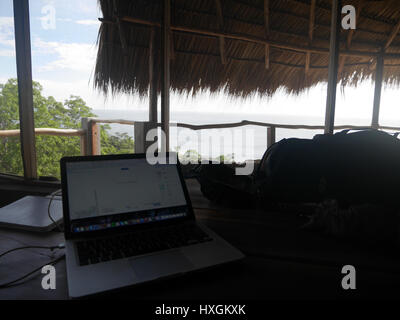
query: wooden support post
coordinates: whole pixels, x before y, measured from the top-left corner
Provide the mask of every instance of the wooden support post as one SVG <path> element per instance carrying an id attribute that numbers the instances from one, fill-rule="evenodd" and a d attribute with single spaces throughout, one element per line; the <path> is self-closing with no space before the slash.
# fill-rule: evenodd
<path id="1" fill-rule="evenodd" d="M 372 124 L 371 125 L 373 128 L 378 129 L 379 127 L 379 119 L 380 109 L 381 95 L 383 80 L 384 65 L 384 61 L 383 54 L 377 58 L 375 81 L 374 103 L 373 108 Z"/>
<path id="2" fill-rule="evenodd" d="M 383 82 L 384 64 L 384 55 L 386 51 L 390 46 L 400 31 L 400 20 L 392 30 L 383 48 L 381 54 L 377 58 L 376 68 L 375 81 L 374 101 L 373 110 L 372 122 L 371 126 L 376 129 L 380 128 L 379 127 L 379 119 L 380 111 L 381 95 Z"/>
<path id="3" fill-rule="evenodd" d="M 96 122 L 91 119 L 86 118 L 82 118 L 81 122 L 82 124 L 82 128 L 85 132 L 85 134 L 84 138 L 85 142 L 81 143 L 81 147 L 85 147 L 84 151 L 81 150 L 81 153 L 87 155 L 100 155 L 101 153 L 100 127 L 99 126 Z"/>
<path id="4" fill-rule="evenodd" d="M 92 121 L 90 123 L 91 131 L 90 129 L 91 135 L 91 139 L 92 155 L 101 155 L 101 142 L 100 127 L 96 122 Z"/>
<path id="5" fill-rule="evenodd" d="M 135 122 L 134 129 L 134 133 L 135 153 L 146 153 L 149 146 L 156 142 L 154 141 L 146 141 L 146 138 L 147 134 L 150 130 L 157 129 L 157 123 L 147 122 Z"/>
<path id="6" fill-rule="evenodd" d="M 335 114 L 336 100 L 336 96 L 338 73 L 338 62 L 339 54 L 340 38 L 341 18 L 342 0 L 333 0 L 332 3 L 331 29 L 330 40 L 330 51 L 329 64 L 328 85 L 327 98 L 325 120 L 325 134 L 333 134 L 334 130 Z"/>
<path id="7" fill-rule="evenodd" d="M 134 145 L 135 153 L 145 153 L 146 151 L 145 143 L 146 141 L 146 137 L 145 122 L 135 122 L 134 129 Z"/>
<path id="8" fill-rule="evenodd" d="M 265 36 L 268 41 L 270 37 L 270 19 L 269 0 L 264 0 L 264 12 L 265 32 Z M 265 46 L 265 68 L 268 69 L 270 68 L 270 46 L 271 45 L 267 44 Z"/>
<path id="9" fill-rule="evenodd" d="M 162 141 L 161 142 L 162 149 L 161 152 L 169 152 L 169 139 L 170 135 L 169 131 L 170 113 L 170 48 L 171 41 L 170 40 L 171 4 L 170 0 L 164 0 L 163 3 L 163 12 L 162 35 L 162 62 L 163 66 L 162 70 L 163 74 L 162 79 L 161 109 L 161 115 L 162 129 L 165 135 L 166 142 Z"/>
<path id="10" fill-rule="evenodd" d="M 89 155 L 87 153 L 87 140 L 86 135 L 80 137 L 80 146 L 81 156 L 85 156 Z"/>
<path id="11" fill-rule="evenodd" d="M 18 85 L 19 102 L 20 134 L 21 148 L 24 171 L 24 177 L 27 179 L 37 179 L 37 164 L 35 140 L 35 130 L 34 119 L 33 98 L 32 77 L 31 54 L 30 27 L 29 14 L 29 0 L 14 0 L 14 17 L 15 39 L 15 44 L 17 65 Z"/>
<path id="12" fill-rule="evenodd" d="M 92 154 L 91 142 L 89 130 L 89 119 L 87 118 L 82 118 L 81 121 L 81 127 L 83 131 L 84 129 L 85 134 L 82 136 L 81 141 L 81 154 L 86 156 Z"/>
<path id="13" fill-rule="evenodd" d="M 267 128 L 267 148 L 268 148 L 273 145 L 276 141 L 276 127 L 272 126 Z"/>
<path id="14" fill-rule="evenodd" d="M 157 47 L 157 41 L 156 28 L 152 27 L 150 34 L 149 53 L 149 81 L 150 85 L 149 90 L 149 121 L 153 123 L 158 123 L 158 113 L 157 109 L 158 97 L 158 61 L 159 57 Z"/>
<path id="15" fill-rule="evenodd" d="M 223 32 L 224 30 L 224 25 L 222 9 L 221 1 L 219 0 L 215 0 L 217 9 L 217 14 L 219 26 L 220 31 Z M 222 36 L 220 36 L 219 39 L 219 45 L 221 58 L 221 62 L 224 66 L 227 63 L 225 49 L 225 38 Z"/>

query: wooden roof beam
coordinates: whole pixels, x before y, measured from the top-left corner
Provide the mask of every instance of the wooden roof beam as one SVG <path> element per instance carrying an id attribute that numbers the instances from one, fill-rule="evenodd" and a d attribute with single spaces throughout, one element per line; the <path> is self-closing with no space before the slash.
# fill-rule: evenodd
<path id="1" fill-rule="evenodd" d="M 308 42 L 308 33 L 301 33 L 287 32 L 283 30 L 279 30 L 275 28 L 275 29 L 270 27 L 270 32 L 275 34 L 278 36 L 282 36 L 287 37 L 285 36 L 295 37 L 302 40 L 304 42 Z M 373 43 L 364 40 L 362 41 L 355 41 L 355 40 L 351 42 L 360 46 L 364 46 L 366 50 L 377 50 L 377 52 L 382 48 Z M 240 20 L 236 18 L 228 17 L 225 14 L 224 21 L 230 20 L 232 22 L 239 22 L 247 24 L 250 26 L 254 26 L 256 27 L 260 26 L 264 26 L 264 24 L 254 23 L 247 21 Z M 329 45 L 329 39 L 324 37 L 316 36 L 315 33 L 313 39 L 322 42 L 326 42 L 327 46 Z M 111 24 L 116 24 L 116 21 L 109 18 L 108 19 L 104 18 L 98 18 L 99 21 L 104 23 Z M 363 28 L 357 27 L 357 31 L 370 32 L 373 34 L 381 35 L 388 35 L 383 33 L 371 31 L 367 31 Z M 328 28 L 330 27 L 315 21 L 315 29 L 320 28 Z M 150 22 L 145 24 L 139 23 L 145 25 L 157 25 L 154 23 Z M 209 15 L 216 18 L 216 14 L 211 14 Z M 396 46 L 396 50 L 400 48 L 400 46 Z M 305 17 L 297 17 L 303 19 Z M 309 19 L 307 17 L 307 22 Z"/>
<path id="2" fill-rule="evenodd" d="M 303 15 L 301 14 L 274 8 L 273 12 L 276 14 L 284 15 L 289 17 L 303 20 L 309 22 L 309 14 Z M 194 9 L 188 9 L 183 7 L 175 6 L 175 10 L 183 12 L 182 14 L 187 14 L 206 15 L 212 18 L 216 15 L 212 13 Z M 263 26 L 264 24 L 257 21 L 249 20 L 237 17 L 229 16 L 225 15 L 223 20 L 230 20 L 234 22 L 238 22 L 248 24 L 255 26 Z M 357 26 L 357 30 L 369 33 L 380 36 L 385 34 L 385 32 L 381 32 L 374 30 L 370 30 Z M 330 23 L 327 24 L 321 21 L 317 22 L 319 23 L 315 22 L 315 28 L 323 28 L 329 31 L 330 29 Z M 276 29 L 274 31 L 271 27 L 270 31 L 275 33 L 280 32 L 286 33 L 284 31 L 280 31 Z M 298 33 L 292 33 L 292 35 L 303 36 L 302 34 Z M 258 7 L 249 6 L 252 8 L 259 9 Z M 308 38 L 308 34 L 303 37 Z"/>
<path id="3" fill-rule="evenodd" d="M 373 17 L 365 12 L 364 13 L 361 17 L 370 21 L 375 22 L 381 23 L 383 24 L 390 25 L 393 23 L 387 19 L 385 19 L 378 17 Z M 319 5 L 317 5 L 317 9 L 323 10 L 330 13 L 331 11 L 330 5 L 328 3 L 319 1 Z M 310 4 L 306 2 L 310 0 L 285 0 L 287 1 L 301 4 L 305 5 Z M 382 1 L 380 0 L 366 0 L 366 3 L 375 3 L 378 1 Z M 240 0 L 231 0 L 237 2 Z M 397 0 L 392 0 L 392 2 L 395 1 L 399 1 Z M 241 3 L 245 4 L 242 2 L 241 2 Z"/>
<path id="4" fill-rule="evenodd" d="M 308 52 L 319 54 L 329 54 L 329 49 L 320 47 L 296 45 L 297 44 L 288 43 L 280 41 L 267 40 L 263 38 L 256 36 L 245 34 L 238 34 L 190 27 L 182 26 L 175 26 L 171 25 L 170 27 L 171 31 L 195 34 L 212 37 L 216 37 L 223 36 L 230 39 L 262 44 L 270 44 L 271 47 L 275 47 L 284 50 L 307 53 Z M 356 50 L 343 50 L 340 54 L 345 56 L 364 57 L 377 57 L 381 52 L 362 51 Z M 151 26 L 156 26 L 160 27 L 160 23 L 126 16 L 121 18 L 121 21 L 142 25 Z M 385 57 L 389 59 L 400 59 L 400 54 L 392 53 L 385 53 Z M 101 18 L 101 21 L 107 23 L 107 20 Z"/>
<path id="5" fill-rule="evenodd" d="M 316 4 L 316 0 L 311 0 L 310 12 L 309 29 L 309 45 L 311 46 L 312 44 L 315 26 L 315 14 Z M 306 58 L 305 71 L 306 75 L 309 73 L 311 60 L 311 53 L 309 52 L 306 53 Z"/>
<path id="6" fill-rule="evenodd" d="M 358 22 L 360 18 L 361 14 L 361 13 L 367 2 L 366 0 L 359 0 L 358 5 L 358 9 L 356 13 L 356 21 Z M 354 34 L 356 30 L 354 29 L 350 29 L 347 38 L 347 49 L 350 49 Z"/>
<path id="7" fill-rule="evenodd" d="M 176 50 L 177 53 L 182 54 L 195 55 L 199 55 L 215 57 L 220 57 L 220 55 L 207 52 L 198 51 L 182 50 Z M 375 70 L 376 61 L 370 59 L 369 61 L 350 63 L 344 66 L 350 67 L 363 66 L 367 66 L 371 70 Z M 270 62 L 271 66 L 273 64 L 290 67 L 303 69 L 304 71 L 305 65 L 303 64 L 298 64 L 286 63 L 281 61 L 273 60 L 271 58 Z M 228 59 L 233 60 L 247 62 L 261 63 L 265 63 L 265 59 L 247 58 L 243 58 L 236 56 L 229 56 Z M 315 69 L 319 70 L 328 68 L 328 66 L 318 65 L 310 65 L 310 69 Z M 384 65 L 388 67 L 393 67 L 400 68 L 400 64 L 388 63 Z M 104 45 L 117 46 L 121 45 L 118 41 L 118 43 L 105 42 Z M 146 46 L 138 46 L 144 49 L 150 49 Z M 135 48 L 135 46 L 128 46 L 131 48 Z"/>
<path id="8" fill-rule="evenodd" d="M 264 0 L 264 14 L 265 32 L 265 36 L 267 40 L 269 39 L 270 35 L 270 10 L 269 8 L 270 4 L 269 0 Z M 268 69 L 270 68 L 270 45 L 267 43 L 265 46 L 265 68 Z"/>
<path id="9" fill-rule="evenodd" d="M 224 28 L 224 24 L 223 17 L 221 0 L 215 0 L 217 10 L 217 14 L 219 26 L 220 29 L 223 33 Z M 227 64 L 226 55 L 225 44 L 225 40 L 224 36 L 219 36 L 219 46 L 221 58 L 221 62 L 224 66 L 225 65 Z"/>
<path id="10" fill-rule="evenodd" d="M 385 44 L 384 48 L 385 52 L 390 46 L 398 34 L 400 30 L 400 20 L 395 27 L 393 29 L 388 39 Z"/>
<path id="11" fill-rule="evenodd" d="M 355 31 L 357 30 L 353 29 L 350 29 L 348 32 L 346 44 L 348 50 L 350 50 Z M 358 5 L 358 9 L 356 15 L 356 21 L 359 21 L 363 7 L 367 4 L 366 0 L 359 0 Z M 341 77 L 346 62 L 346 58 L 345 56 L 340 58 L 338 73 L 339 77 Z"/>
<path id="12" fill-rule="evenodd" d="M 123 60 L 126 67 L 128 63 L 128 52 L 127 48 L 128 46 L 123 27 L 119 13 L 119 11 L 116 0 L 113 0 L 113 14 L 117 25 L 119 36 L 121 43 L 123 55 Z"/>
<path id="13" fill-rule="evenodd" d="M 279 14 L 285 15 L 290 17 L 309 21 L 309 16 L 298 13 L 293 12 L 280 9 L 274 9 L 273 12 Z M 261 6 L 237 0 L 230 0 L 231 2 L 243 5 L 257 10 L 262 10 Z M 324 28 L 330 31 L 330 24 L 325 23 L 321 21 L 317 24 L 316 22 L 316 27 L 320 28 Z M 369 32 L 373 34 L 383 34 L 374 30 L 368 30 L 363 28 L 357 27 L 358 30 L 366 32 Z M 331 9 L 327 9 L 323 7 L 316 5 L 316 9 L 319 9 L 331 12 Z M 250 23 L 250 21 L 244 21 L 235 17 L 236 18 L 231 18 L 232 20 Z M 387 25 L 390 23 L 386 21 L 374 21 L 384 23 Z M 176 7 L 180 10 L 190 11 L 181 7 Z M 298 0 L 285 0 L 288 1 L 300 1 Z M 203 11 L 197 11 L 199 13 L 203 14 Z M 190 10 L 191 12 L 195 12 L 195 10 Z M 309 0 L 302 0 L 304 1 L 311 1 Z M 370 1 L 364 0 L 368 3 Z M 368 17 L 362 17 L 368 19 Z M 307 3 L 309 6 L 309 2 Z"/>
<path id="14" fill-rule="evenodd" d="M 311 0 L 310 13 L 309 30 L 309 40 L 311 41 L 313 40 L 315 25 L 315 16 L 316 4 L 316 0 Z"/>

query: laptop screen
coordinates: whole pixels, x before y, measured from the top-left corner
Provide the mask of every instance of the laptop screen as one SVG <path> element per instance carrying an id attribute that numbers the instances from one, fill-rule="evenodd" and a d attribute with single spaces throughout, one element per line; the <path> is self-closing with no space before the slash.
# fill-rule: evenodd
<path id="1" fill-rule="evenodd" d="M 66 168 L 70 222 L 70 232 L 75 233 L 93 231 L 132 225 L 142 224 L 164 220 L 185 217 L 188 209 L 177 166 L 173 164 L 160 164 L 150 165 L 144 157 L 137 159 L 123 159 L 92 161 L 72 162 L 66 163 Z"/>

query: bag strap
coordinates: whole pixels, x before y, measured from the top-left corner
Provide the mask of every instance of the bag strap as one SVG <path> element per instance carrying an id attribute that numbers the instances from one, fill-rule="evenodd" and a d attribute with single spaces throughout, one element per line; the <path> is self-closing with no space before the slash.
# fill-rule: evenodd
<path id="1" fill-rule="evenodd" d="M 341 134 L 345 135 L 349 133 L 351 131 L 366 131 L 364 130 L 373 131 L 379 131 L 376 129 L 374 129 L 370 127 L 365 127 L 363 128 L 347 129 L 341 131 L 337 134 Z"/>

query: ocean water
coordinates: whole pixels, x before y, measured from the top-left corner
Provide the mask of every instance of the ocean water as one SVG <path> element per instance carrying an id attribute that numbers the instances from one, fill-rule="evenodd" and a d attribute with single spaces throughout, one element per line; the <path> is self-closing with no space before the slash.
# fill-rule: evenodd
<path id="1" fill-rule="evenodd" d="M 233 154 L 233 158 L 237 161 L 241 161 L 249 159 L 260 159 L 267 148 L 267 128 L 255 126 L 247 126 L 239 128 L 203 130 L 197 131 L 181 128 L 174 128 L 172 124 L 170 145 L 172 150 L 179 150 L 180 154 L 188 150 L 194 150 L 206 158 L 214 158 L 221 155 L 230 156 Z M 207 124 L 239 122 L 243 120 L 283 124 L 324 125 L 324 119 L 316 117 L 307 117 L 299 115 L 294 116 L 280 115 L 232 113 L 201 112 L 176 111 L 178 112 L 171 112 L 171 123 Z M 97 109 L 93 111 L 98 117 L 110 119 L 124 119 L 136 121 L 148 121 L 148 112 L 144 110 L 105 110 Z M 311 138 L 317 134 L 323 133 L 323 130 L 301 130 L 283 129 L 277 128 L 276 135 L 276 140 L 293 137 L 302 138 Z M 112 124 L 110 132 L 114 134 L 117 132 L 126 133 L 133 137 L 134 133 L 134 126 L 116 124 Z M 340 124 L 367 125 L 366 120 L 354 119 L 343 119 Z"/>

